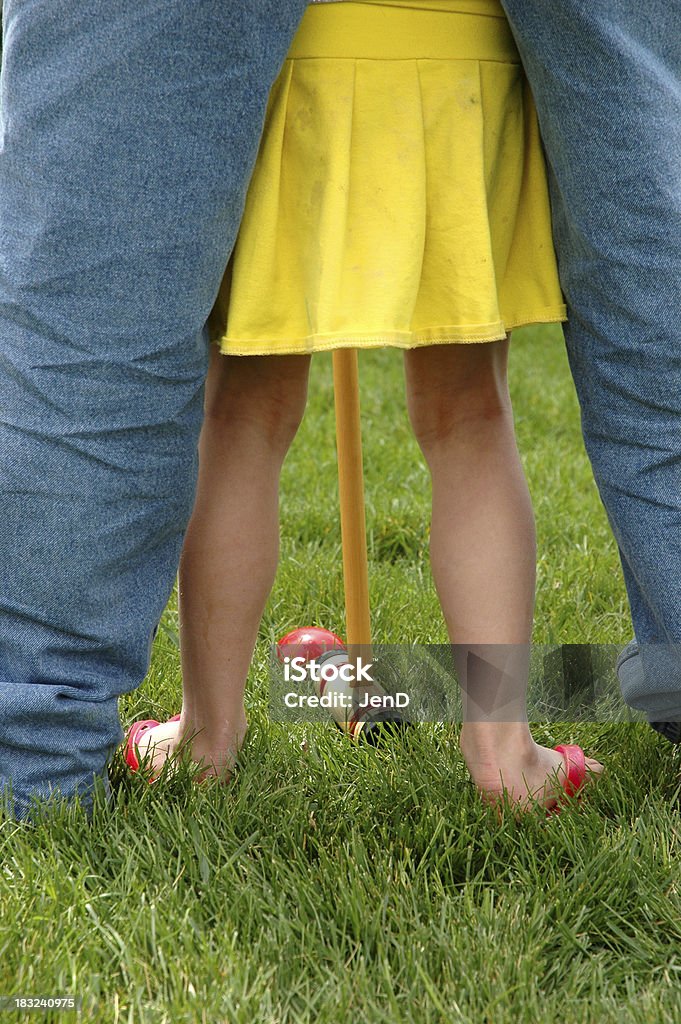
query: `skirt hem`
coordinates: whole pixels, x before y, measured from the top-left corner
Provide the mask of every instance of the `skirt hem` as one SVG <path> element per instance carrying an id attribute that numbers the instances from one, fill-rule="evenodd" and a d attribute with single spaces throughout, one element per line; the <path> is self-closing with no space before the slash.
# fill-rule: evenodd
<path id="1" fill-rule="evenodd" d="M 383 347 L 407 349 L 439 344 L 474 344 L 502 340 L 511 330 L 534 324 L 563 322 L 567 320 L 566 307 L 545 309 L 537 313 L 521 313 L 493 324 L 481 325 L 446 326 L 411 332 L 383 332 L 355 334 L 341 333 L 314 335 L 298 339 L 229 339 L 222 336 L 213 339 L 223 355 L 270 355 L 313 354 L 340 348 L 354 348 L 365 349 Z"/>

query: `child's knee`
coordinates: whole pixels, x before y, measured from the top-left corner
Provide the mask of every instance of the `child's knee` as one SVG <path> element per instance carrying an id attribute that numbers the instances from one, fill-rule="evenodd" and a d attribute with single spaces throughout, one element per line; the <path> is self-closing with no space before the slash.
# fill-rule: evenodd
<path id="1" fill-rule="evenodd" d="M 248 421 L 270 447 L 285 453 L 294 439 L 303 418 L 306 405 L 307 388 L 298 387 L 289 389 L 273 390 L 267 393 L 259 407 L 251 409 L 247 414 Z"/>
<path id="2" fill-rule="evenodd" d="M 508 339 L 497 342 L 479 344 L 431 346 L 406 352 L 405 366 L 407 383 L 407 407 L 415 437 L 426 454 L 434 446 L 463 436 L 468 432 L 484 426 L 487 431 L 490 425 L 509 417 L 510 407 L 506 371 Z"/>
<path id="3" fill-rule="evenodd" d="M 444 382 L 439 386 L 422 390 L 410 390 L 407 403 L 409 416 L 416 440 L 426 455 L 446 443 L 492 429 L 505 427 L 511 415 L 510 399 L 507 388 L 494 379 L 483 378 L 461 382 Z"/>
<path id="4" fill-rule="evenodd" d="M 206 421 L 213 433 L 222 432 L 228 441 L 244 434 L 277 450 L 287 450 L 294 438 L 304 415 L 307 398 L 308 361 L 293 364 L 284 357 L 272 356 L 256 361 L 247 357 L 234 357 L 223 362 L 208 383 L 205 412 Z"/>

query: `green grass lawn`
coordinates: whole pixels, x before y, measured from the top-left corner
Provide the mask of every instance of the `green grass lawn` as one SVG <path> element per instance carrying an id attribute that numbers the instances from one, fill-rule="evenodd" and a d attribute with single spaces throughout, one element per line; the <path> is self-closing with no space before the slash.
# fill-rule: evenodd
<path id="1" fill-rule="evenodd" d="M 186 770 L 151 787 L 115 760 L 111 768 L 113 802 L 97 806 L 91 824 L 77 808 L 56 810 L 37 826 L 3 823 L 0 884 L 0 995 L 82 995 L 83 1021 L 361 1024 L 415 1022 L 620 1024 L 681 1021 L 681 909 L 679 859 L 680 753 L 642 724 L 544 723 L 534 730 L 540 743 L 578 742 L 606 764 L 607 774 L 581 807 L 547 820 L 537 814 L 499 822 L 480 804 L 458 750 L 456 725 L 422 725 L 376 749 L 348 744 L 330 724 L 284 727 L 268 718 L 268 661 L 271 642 L 295 626 L 316 623 L 344 633 L 342 569 L 338 524 L 331 359 L 322 355 L 313 361 L 308 413 L 282 474 L 282 563 L 265 616 L 249 683 L 250 732 L 232 785 L 192 785 Z M 512 345 L 511 382 L 520 446 L 535 504 L 538 535 L 537 643 L 625 643 L 632 634 L 617 555 L 581 443 L 578 410 L 558 330 L 539 327 L 518 333 Z M 376 642 L 447 642 L 427 562 L 429 481 L 406 419 L 401 355 L 377 350 L 360 356 L 373 625 Z M 156 642 L 150 673 L 141 688 L 121 703 L 124 724 L 142 716 L 164 718 L 179 710 L 181 698 L 176 605 L 171 600 Z M 33 1019 L 73 1021 L 75 1014 L 38 1014 Z"/>

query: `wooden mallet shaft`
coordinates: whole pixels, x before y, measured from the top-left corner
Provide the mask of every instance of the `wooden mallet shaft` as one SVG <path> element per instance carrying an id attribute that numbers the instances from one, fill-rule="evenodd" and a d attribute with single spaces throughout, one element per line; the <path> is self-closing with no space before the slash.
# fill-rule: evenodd
<path id="1" fill-rule="evenodd" d="M 333 354 L 333 366 L 340 511 L 347 635 L 346 639 L 349 649 L 361 645 L 371 645 L 371 635 L 368 574 L 359 390 L 357 349 L 334 349 Z"/>

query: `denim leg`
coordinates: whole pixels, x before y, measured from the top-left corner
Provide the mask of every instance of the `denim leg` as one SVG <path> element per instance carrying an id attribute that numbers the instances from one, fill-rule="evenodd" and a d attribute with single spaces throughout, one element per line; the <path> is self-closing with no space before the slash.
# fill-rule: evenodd
<path id="1" fill-rule="evenodd" d="M 122 738 L 116 698 L 138 686 L 148 667 L 152 634 L 170 594 L 194 494 L 207 348 L 205 326 L 234 240 L 271 86 L 305 7 L 305 0 L 251 0 L 247 3 L 164 0 L 112 3 L 104 0 L 5 0 L 3 61 L 0 92 L 0 795 L 13 794 L 15 814 L 26 814 L 31 796 L 80 794 L 86 804 L 111 752 Z"/>
<path id="2" fill-rule="evenodd" d="M 681 670 L 677 646 L 681 641 L 681 253 L 681 3 L 656 0 L 638 4 L 624 0 L 503 0 L 535 95 L 549 167 L 555 238 L 561 279 L 570 318 L 565 332 L 569 359 L 580 402 L 585 443 L 619 549 L 644 670 L 621 680 L 624 699 L 653 718 L 681 713 Z"/>

